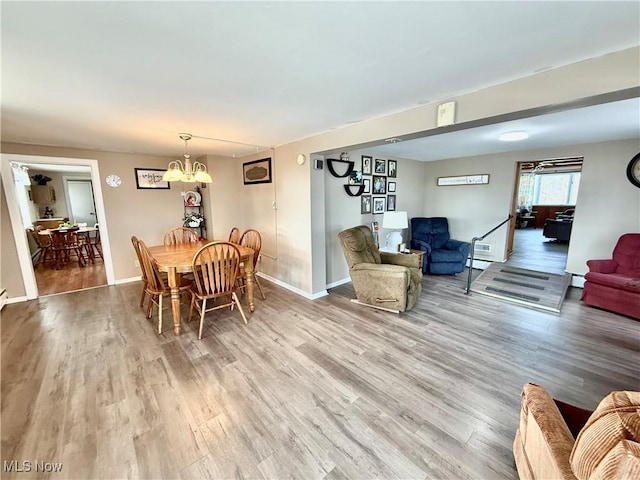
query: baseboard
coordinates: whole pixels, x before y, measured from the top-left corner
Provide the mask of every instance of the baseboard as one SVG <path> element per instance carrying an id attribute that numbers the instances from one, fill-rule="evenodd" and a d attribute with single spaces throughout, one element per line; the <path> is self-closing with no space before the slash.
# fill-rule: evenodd
<path id="1" fill-rule="evenodd" d="M 476 269 L 484 270 L 490 266 L 493 262 L 491 261 L 482 260 L 476 259 L 474 258 L 473 268 Z M 468 258 L 466 265 L 466 267 L 469 267 L 470 261 Z"/>
<path id="2" fill-rule="evenodd" d="M 24 302 L 29 300 L 30 299 L 26 296 L 19 296 L 21 297 L 17 297 L 7 298 L 6 303 L 9 304 L 19 303 Z"/>
<path id="3" fill-rule="evenodd" d="M 571 286 L 574 287 L 580 288 L 584 288 L 585 279 L 583 275 L 572 274 L 571 282 Z"/>
<path id="4" fill-rule="evenodd" d="M 346 278 L 331 283 L 326 285 L 326 289 L 329 289 L 337 287 L 350 282 L 352 281 L 350 277 L 346 277 Z"/>
<path id="5" fill-rule="evenodd" d="M 326 290 L 314 294 L 310 294 L 296 287 L 294 287 L 282 281 L 265 274 L 261 272 L 257 272 L 257 276 L 261 277 L 279 286 L 310 300 L 314 300 L 328 295 L 328 292 Z"/>
<path id="6" fill-rule="evenodd" d="M 117 285 L 141 281 L 141 276 L 137 276 L 139 277 L 132 277 L 116 280 L 115 280 L 114 284 Z"/>

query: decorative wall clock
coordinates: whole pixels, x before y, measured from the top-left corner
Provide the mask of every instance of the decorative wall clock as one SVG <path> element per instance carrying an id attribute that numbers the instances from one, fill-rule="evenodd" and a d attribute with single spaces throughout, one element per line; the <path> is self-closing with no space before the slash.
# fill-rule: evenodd
<path id="1" fill-rule="evenodd" d="M 637 187 L 640 188 L 640 152 L 631 159 L 627 167 L 627 176 L 630 182 Z"/>
<path id="2" fill-rule="evenodd" d="M 121 184 L 121 179 L 118 175 L 112 174 L 108 174 L 105 180 L 108 186 L 113 187 L 119 187 Z"/>

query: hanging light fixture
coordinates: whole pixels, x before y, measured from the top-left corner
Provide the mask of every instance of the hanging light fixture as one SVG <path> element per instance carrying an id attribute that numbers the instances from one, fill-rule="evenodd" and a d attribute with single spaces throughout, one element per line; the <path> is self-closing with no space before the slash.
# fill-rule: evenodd
<path id="1" fill-rule="evenodd" d="M 193 163 L 191 161 L 187 149 L 187 143 L 192 137 L 192 135 L 187 133 L 182 133 L 178 135 L 185 143 L 184 163 L 180 160 L 176 160 L 169 163 L 167 171 L 163 174 L 163 181 L 178 181 L 190 183 L 212 183 L 212 178 L 208 173 L 205 165 L 197 161 Z"/>

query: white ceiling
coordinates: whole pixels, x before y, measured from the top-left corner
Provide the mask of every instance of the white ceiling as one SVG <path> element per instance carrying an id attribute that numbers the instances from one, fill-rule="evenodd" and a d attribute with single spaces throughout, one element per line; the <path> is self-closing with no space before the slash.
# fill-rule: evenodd
<path id="1" fill-rule="evenodd" d="M 266 147 L 281 145 L 337 128 L 398 112 L 553 68 L 638 45 L 640 41 L 640 2 L 349 2 L 2 2 L 2 141 L 165 155 L 181 155 L 184 146 L 178 132 L 260 146 L 256 147 L 197 138 L 189 142 L 190 154 L 246 155 Z M 508 127 L 532 130 L 528 143 L 504 144 L 500 148 L 534 148 L 542 143 L 596 141 L 597 135 L 628 139 L 630 127 L 638 131 L 638 100 L 594 108 L 592 116 L 573 111 L 547 115 L 542 121 L 522 120 Z M 494 126 L 448 134 L 426 139 L 396 144 L 395 156 L 427 160 L 482 153 L 482 143 L 505 127 Z"/>

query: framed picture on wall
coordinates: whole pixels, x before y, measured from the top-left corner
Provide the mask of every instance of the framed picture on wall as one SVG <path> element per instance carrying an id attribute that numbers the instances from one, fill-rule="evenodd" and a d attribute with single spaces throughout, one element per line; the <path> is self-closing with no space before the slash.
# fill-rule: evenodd
<path id="1" fill-rule="evenodd" d="M 373 214 L 382 214 L 385 212 L 386 208 L 386 197 L 373 197 Z"/>
<path id="2" fill-rule="evenodd" d="M 395 211 L 396 209 L 396 196 L 395 194 L 393 195 L 388 195 L 387 200 L 387 211 Z"/>
<path id="3" fill-rule="evenodd" d="M 272 181 L 271 158 L 270 157 L 243 163 L 243 182 L 246 186 L 248 184 L 271 183 Z"/>
<path id="4" fill-rule="evenodd" d="M 387 189 L 388 187 L 388 192 L 396 192 L 396 182 L 388 182 Z"/>
<path id="5" fill-rule="evenodd" d="M 361 168 L 363 176 L 364 175 L 371 175 L 372 173 L 372 164 L 373 160 L 371 156 L 367 156 L 363 155 L 361 156 L 362 164 Z"/>
<path id="6" fill-rule="evenodd" d="M 386 192 L 386 177 L 382 176 L 373 176 L 373 193 L 376 194 L 385 194 Z"/>
<path id="7" fill-rule="evenodd" d="M 360 196 L 361 200 L 361 214 L 371 214 L 372 212 L 371 195 L 362 195 Z"/>
<path id="8" fill-rule="evenodd" d="M 363 180 L 364 188 L 363 193 L 371 193 L 371 179 L 366 178 L 364 179 Z"/>
<path id="9" fill-rule="evenodd" d="M 397 174 L 397 161 L 395 160 L 388 160 L 388 169 L 387 176 L 389 177 L 396 178 Z"/>
<path id="10" fill-rule="evenodd" d="M 165 170 L 142 168 L 134 168 L 137 189 L 170 189 L 170 183 L 162 180 Z"/>
<path id="11" fill-rule="evenodd" d="M 374 174 L 377 175 L 386 175 L 386 160 L 382 159 L 375 159 L 374 170 Z"/>

